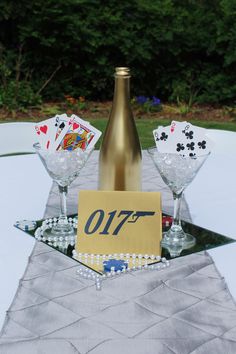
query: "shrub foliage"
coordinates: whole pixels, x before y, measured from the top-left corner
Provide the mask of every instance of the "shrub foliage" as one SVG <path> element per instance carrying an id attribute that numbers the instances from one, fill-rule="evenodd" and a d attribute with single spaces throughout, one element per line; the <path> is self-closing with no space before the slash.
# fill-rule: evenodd
<path id="1" fill-rule="evenodd" d="M 132 85 L 132 95 L 158 96 L 163 100 L 183 102 L 220 103 L 234 101 L 236 89 L 236 24 L 235 20 L 236 2 L 231 0 L 138 0 L 124 1 L 110 0 L 106 1 L 98 0 L 23 0 L 19 1 L 9 0 L 2 0 L 0 4 L 0 106 L 6 104 L 7 97 L 13 97 L 13 106 L 18 103 L 23 106 L 37 104 L 41 96 L 45 99 L 61 99 L 65 94 L 75 97 L 84 96 L 90 99 L 111 99 L 113 92 L 113 73 L 116 66 L 130 66 L 133 74 Z"/>

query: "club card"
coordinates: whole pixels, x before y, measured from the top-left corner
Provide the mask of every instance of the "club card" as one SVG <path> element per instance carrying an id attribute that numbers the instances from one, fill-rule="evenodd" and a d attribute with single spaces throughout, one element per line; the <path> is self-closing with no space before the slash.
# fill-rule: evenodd
<path id="1" fill-rule="evenodd" d="M 170 127 L 164 127 L 160 126 L 162 127 L 157 127 L 159 128 L 153 131 L 157 148 L 159 152 L 164 152 L 171 153 L 175 152 L 176 147 L 175 145 L 175 141 L 173 138 L 173 137 L 170 132 Z"/>
<path id="2" fill-rule="evenodd" d="M 167 127 L 159 126 L 161 127 L 159 127 L 155 130 L 153 132 L 154 138 L 157 144 L 161 144 L 165 145 L 165 144 L 169 139 L 169 132 Z"/>
<path id="3" fill-rule="evenodd" d="M 192 125 L 193 124 L 185 122 L 183 123 L 187 123 L 181 127 L 182 134 L 184 134 L 183 142 L 185 143 L 186 151 L 186 155 L 193 156 L 197 156 L 209 153 L 211 150 L 213 146 L 213 142 L 209 138 L 207 135 L 207 129 Z"/>
<path id="4" fill-rule="evenodd" d="M 206 129 L 195 126 L 190 123 L 186 122 L 182 122 L 172 121 L 170 126 L 164 128 L 160 127 L 153 131 L 154 136 L 157 148 L 159 152 L 174 153 L 178 153 L 184 156 L 197 156 L 209 153 L 212 149 L 213 143 L 208 137 L 206 133 L 207 131 Z"/>
<path id="5" fill-rule="evenodd" d="M 177 153 L 186 154 L 186 149 L 187 149 L 186 145 L 188 142 L 188 131 L 191 125 L 187 122 L 182 122 L 172 121 L 171 125 L 167 128 L 169 128 L 170 140 L 170 151 L 173 153 Z M 192 136 L 190 136 L 191 140 Z"/>

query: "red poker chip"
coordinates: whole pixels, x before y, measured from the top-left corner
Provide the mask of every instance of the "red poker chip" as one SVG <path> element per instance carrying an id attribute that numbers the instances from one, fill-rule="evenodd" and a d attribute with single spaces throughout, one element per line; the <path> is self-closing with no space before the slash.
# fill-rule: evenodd
<path id="1" fill-rule="evenodd" d="M 173 218 L 174 217 L 168 216 L 163 216 L 162 219 L 162 225 L 165 226 L 170 226 L 172 224 Z"/>

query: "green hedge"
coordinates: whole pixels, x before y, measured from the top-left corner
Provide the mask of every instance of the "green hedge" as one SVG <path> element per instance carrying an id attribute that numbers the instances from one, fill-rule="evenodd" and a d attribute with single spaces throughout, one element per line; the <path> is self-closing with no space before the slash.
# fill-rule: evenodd
<path id="1" fill-rule="evenodd" d="M 22 106 L 29 101 L 31 105 L 40 101 L 41 96 L 45 99 L 60 99 L 67 94 L 74 96 L 84 96 L 88 99 L 111 99 L 113 92 L 113 72 L 115 66 L 130 66 L 133 74 L 132 85 L 132 95 L 158 96 L 163 100 L 208 103 L 234 103 L 236 88 L 236 2 L 231 0 L 132 0 L 126 1 L 104 0 L 23 0 L 19 1 L 9 0 L 2 0 L 0 4 L 0 77 L 2 84 L 0 90 L 0 105 L 4 105 L 7 96 L 13 98 L 12 109 L 20 100 Z"/>

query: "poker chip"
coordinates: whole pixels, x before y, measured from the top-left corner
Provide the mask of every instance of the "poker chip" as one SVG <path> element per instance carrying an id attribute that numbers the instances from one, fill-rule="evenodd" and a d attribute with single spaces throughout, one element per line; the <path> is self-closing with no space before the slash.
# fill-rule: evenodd
<path id="1" fill-rule="evenodd" d="M 36 221 L 24 220 L 20 220 L 22 221 L 17 221 L 15 225 L 17 227 L 25 231 L 30 231 L 34 230 L 37 226 L 37 225 Z"/>
<path id="2" fill-rule="evenodd" d="M 114 271 L 122 271 L 123 269 L 128 267 L 128 263 L 123 260 L 109 259 L 111 260 L 105 261 L 103 262 L 104 270 L 104 271 L 109 272 L 113 270 Z"/>
<path id="3" fill-rule="evenodd" d="M 168 227 L 172 224 L 173 218 L 174 217 L 168 216 L 163 216 L 162 219 L 162 225 L 166 227 Z"/>

